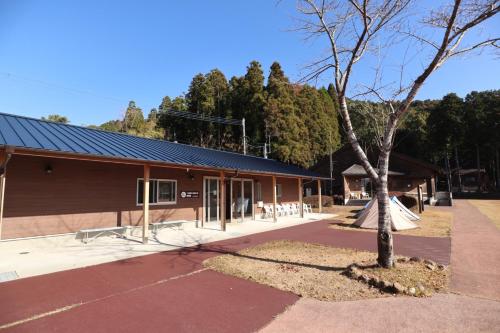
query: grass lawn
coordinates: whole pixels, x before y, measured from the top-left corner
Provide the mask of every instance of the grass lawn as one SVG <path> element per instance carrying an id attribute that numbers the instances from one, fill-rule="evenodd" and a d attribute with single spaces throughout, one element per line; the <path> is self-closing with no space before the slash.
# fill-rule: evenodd
<path id="1" fill-rule="evenodd" d="M 390 296 L 391 293 L 384 292 L 366 283 L 348 276 L 345 272 L 350 264 L 357 263 L 362 271 L 370 274 L 379 276 L 383 279 L 396 275 L 400 277 L 396 282 L 402 283 L 406 287 L 410 288 L 419 283 L 431 292 L 446 290 L 448 281 L 448 270 L 432 270 L 425 268 L 425 263 L 419 262 L 410 262 L 403 264 L 399 264 L 393 269 L 383 269 L 375 266 L 376 254 L 369 252 L 336 248 L 322 245 L 282 240 L 270 242 L 232 254 L 226 254 L 208 259 L 204 262 L 204 266 L 223 273 L 267 285 L 302 296 L 329 301 L 352 300 Z"/>
<path id="2" fill-rule="evenodd" d="M 416 222 L 420 227 L 415 229 L 393 232 L 397 234 L 432 237 L 449 237 L 451 232 L 452 212 L 441 210 L 439 208 L 425 206 L 426 210 L 420 215 L 421 220 Z M 377 232 L 373 229 L 363 229 L 353 225 L 356 219 L 355 215 L 362 207 L 350 206 L 334 206 L 330 207 L 324 207 L 322 212 L 339 214 L 333 219 L 340 222 L 331 224 L 332 229 L 333 228 L 348 230 L 354 230 L 366 232 Z"/>
<path id="3" fill-rule="evenodd" d="M 468 202 L 478 208 L 480 212 L 487 216 L 496 226 L 496 227 L 500 229 L 500 200 L 468 200 Z"/>

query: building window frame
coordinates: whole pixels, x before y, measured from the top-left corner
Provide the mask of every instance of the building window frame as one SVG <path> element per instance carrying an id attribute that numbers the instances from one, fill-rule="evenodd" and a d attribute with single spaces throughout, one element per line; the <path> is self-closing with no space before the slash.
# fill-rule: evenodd
<path id="1" fill-rule="evenodd" d="M 276 184 L 276 195 L 277 199 L 281 199 L 282 197 L 282 184 L 280 183 L 278 184 Z"/>
<path id="2" fill-rule="evenodd" d="M 255 197 L 256 195 L 255 201 L 262 201 L 262 184 L 259 182 L 255 182 Z"/>
<path id="3" fill-rule="evenodd" d="M 176 179 L 164 179 L 150 178 L 150 198 L 149 206 L 173 205 L 177 204 L 177 190 L 178 188 Z M 160 183 L 172 183 L 174 188 L 173 192 L 174 200 L 172 201 L 160 201 L 159 194 L 160 196 L 159 187 Z M 142 196 L 138 195 L 142 192 L 143 193 L 143 178 L 137 178 L 136 187 L 136 206 L 143 206 L 142 200 Z M 142 181 L 142 191 L 140 189 Z"/>

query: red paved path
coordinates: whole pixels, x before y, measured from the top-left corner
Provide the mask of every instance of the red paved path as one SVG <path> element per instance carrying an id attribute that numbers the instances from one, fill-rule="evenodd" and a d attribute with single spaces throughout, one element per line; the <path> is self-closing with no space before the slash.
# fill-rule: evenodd
<path id="1" fill-rule="evenodd" d="M 248 332 L 266 323 L 298 298 L 294 295 L 245 281 L 210 272 L 204 272 L 151 286 L 146 286 L 158 281 L 182 275 L 201 269 L 204 259 L 224 252 L 237 250 L 275 239 L 299 240 L 320 243 L 340 247 L 348 247 L 376 251 L 375 233 L 336 230 L 328 227 L 330 221 L 320 221 L 286 228 L 174 251 L 165 252 L 109 263 L 18 280 L 0 284 L 0 326 L 76 303 L 91 303 L 48 317 L 17 326 L 16 330 L 41 332 L 80 326 L 84 328 L 95 324 L 77 318 L 105 318 L 97 321 L 93 330 L 103 327 L 115 327 L 131 321 L 152 322 L 155 328 L 171 327 L 177 331 L 191 331 L 198 325 L 205 331 L 219 320 L 223 320 L 216 331 L 223 332 Z M 404 255 L 425 257 L 445 264 L 449 262 L 450 238 L 429 238 L 395 235 L 395 253 Z M 253 316 L 245 316 L 246 320 L 242 320 L 232 312 L 244 314 L 250 311 Z M 150 307 L 162 309 L 166 315 L 162 316 Z M 187 327 L 187 311 L 193 327 Z M 133 288 L 144 287 L 140 290 L 130 292 Z M 230 290 L 239 290 L 233 294 Z"/>
<path id="2" fill-rule="evenodd" d="M 300 297 L 273 288 L 207 270 L 197 274 L 112 297 L 106 300 L 80 306 L 71 310 L 13 327 L 10 332 L 207 332 L 254 332 L 266 324 L 276 315 L 284 311 L 284 306 L 294 304 Z"/>
<path id="3" fill-rule="evenodd" d="M 455 292 L 471 296 L 481 297 L 496 300 L 500 300 L 500 232 L 494 224 L 474 206 L 469 203 L 465 200 L 454 200 L 454 218 L 452 230 L 453 241 L 452 242 L 452 268 L 451 290 Z"/>

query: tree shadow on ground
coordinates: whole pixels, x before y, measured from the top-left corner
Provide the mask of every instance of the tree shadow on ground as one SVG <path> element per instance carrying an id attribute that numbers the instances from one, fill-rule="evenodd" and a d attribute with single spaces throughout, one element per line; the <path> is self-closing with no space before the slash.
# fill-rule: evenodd
<path id="1" fill-rule="evenodd" d="M 219 245 L 209 245 L 199 244 L 195 246 L 183 248 L 174 251 L 164 252 L 165 255 L 173 255 L 193 263 L 194 264 L 201 264 L 205 260 L 220 255 L 230 255 L 235 257 L 271 263 L 287 265 L 292 265 L 307 268 L 311 268 L 323 271 L 345 271 L 350 264 L 343 266 L 327 266 L 301 262 L 283 260 L 263 257 L 239 253 L 241 249 L 241 245 L 249 242 L 241 241 L 233 244 Z M 360 266 L 358 262 L 358 267 L 365 268 Z M 366 266 L 367 268 L 372 266 Z M 255 244 L 256 246 L 260 244 Z"/>

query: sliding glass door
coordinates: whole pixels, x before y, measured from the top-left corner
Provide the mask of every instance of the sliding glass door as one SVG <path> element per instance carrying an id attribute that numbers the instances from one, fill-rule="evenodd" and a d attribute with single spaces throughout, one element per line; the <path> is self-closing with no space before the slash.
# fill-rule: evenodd
<path id="1" fill-rule="evenodd" d="M 254 215 L 253 214 L 253 181 L 245 179 L 231 179 L 231 221 L 240 222 L 253 219 Z"/>
<path id="2" fill-rule="evenodd" d="M 213 223 L 218 223 L 220 219 L 219 216 L 219 195 L 220 191 L 219 186 L 219 179 L 215 177 L 204 177 L 204 194 L 203 198 L 204 206 L 204 222 L 208 224 Z"/>

